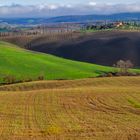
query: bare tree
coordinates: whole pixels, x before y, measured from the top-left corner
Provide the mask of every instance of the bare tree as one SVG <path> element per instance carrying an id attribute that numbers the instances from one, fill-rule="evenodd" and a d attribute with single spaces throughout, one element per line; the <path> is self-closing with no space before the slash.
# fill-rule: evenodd
<path id="1" fill-rule="evenodd" d="M 131 67 L 132 69 L 134 65 L 133 64 L 130 60 L 124 61 L 125 60 L 121 60 L 117 61 L 117 63 L 113 65 L 114 67 L 118 68 L 120 73 L 128 73 L 128 72 Z"/>

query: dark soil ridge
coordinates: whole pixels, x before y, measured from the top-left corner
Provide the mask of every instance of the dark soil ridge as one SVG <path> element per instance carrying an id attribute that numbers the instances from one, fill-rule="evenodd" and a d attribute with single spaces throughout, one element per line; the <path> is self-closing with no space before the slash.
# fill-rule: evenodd
<path id="1" fill-rule="evenodd" d="M 30 49 L 36 51 L 52 54 L 57 56 L 74 60 L 82 61 L 92 63 L 103 65 L 111 66 L 119 60 L 131 60 L 135 66 L 136 67 L 140 67 L 140 32 L 118 32 L 112 31 L 114 32 L 106 32 L 92 33 L 79 36 L 79 37 L 72 40 L 60 40 L 56 42 L 49 42 L 43 38 L 39 40 L 40 43 L 36 40 L 33 41 Z"/>
<path id="2" fill-rule="evenodd" d="M 135 67 L 140 67 L 140 32 L 132 31 L 103 31 L 105 32 L 87 33 L 75 33 L 55 35 L 49 35 L 37 37 L 31 38 L 33 37 L 22 37 L 19 39 L 12 37 L 14 38 L 8 38 L 6 41 L 17 44 L 23 47 L 23 46 L 30 50 L 46 53 L 50 54 L 69 59 L 86 62 L 103 65 L 107 66 L 111 66 L 119 60 L 131 60 Z"/>

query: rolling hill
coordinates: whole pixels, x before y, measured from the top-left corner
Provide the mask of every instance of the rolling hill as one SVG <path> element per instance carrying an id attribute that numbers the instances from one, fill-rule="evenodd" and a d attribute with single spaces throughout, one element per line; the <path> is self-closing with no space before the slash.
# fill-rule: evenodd
<path id="1" fill-rule="evenodd" d="M 140 77 L 116 77 L 110 78 L 94 78 L 78 80 L 50 81 L 42 81 L 4 86 L 0 87 L 0 122 L 1 126 L 0 128 L 1 140 L 139 140 L 140 136 Z"/>
<path id="2" fill-rule="evenodd" d="M 39 40 L 34 40 L 30 43 L 32 43 L 31 50 L 42 52 L 51 54 L 65 58 L 80 61 L 87 62 L 100 65 L 111 66 L 119 60 L 131 60 L 133 63 L 135 67 L 140 67 L 140 32 L 130 31 L 129 32 L 125 31 L 113 31 L 109 32 L 108 31 L 104 32 L 100 32 L 84 34 L 78 38 L 76 38 L 72 40 L 59 40 L 56 42 L 50 42 L 46 39 L 43 38 Z"/>
<path id="3" fill-rule="evenodd" d="M 34 52 L 23 49 L 9 43 L 4 42 L 0 42 L 0 82 L 2 82 L 3 75 L 4 76 L 11 75 L 16 77 L 17 80 L 20 80 L 28 78 L 36 79 L 39 75 L 43 75 L 46 79 L 76 79 L 90 77 L 95 77 L 106 72 L 112 71 L 113 69 L 109 67 L 107 67 L 91 64 L 73 61 L 60 58 L 51 55 L 40 53 Z"/>
<path id="4" fill-rule="evenodd" d="M 118 20 L 139 20 L 140 18 L 140 13 L 138 12 L 135 12 L 131 13 L 119 13 L 107 15 L 95 15 L 97 14 L 89 15 L 71 15 L 65 16 L 51 17 L 39 18 L 41 17 L 31 18 L 1 18 L 1 19 L 0 23 L 17 24 L 27 25 L 28 24 L 38 24 L 51 23 L 74 22 L 80 22 L 84 23 L 87 22 L 91 22 L 107 20 L 115 21 Z"/>
<path id="5" fill-rule="evenodd" d="M 139 20 L 140 18 L 140 14 L 139 12 L 135 13 L 135 12 L 133 13 L 120 13 L 105 15 L 95 15 L 97 14 L 91 15 L 76 15 L 66 16 L 62 16 L 50 18 L 49 18 L 45 21 L 48 23 L 54 23 L 69 22 L 93 22 L 98 21 L 109 20 L 113 21 L 120 20 Z"/>

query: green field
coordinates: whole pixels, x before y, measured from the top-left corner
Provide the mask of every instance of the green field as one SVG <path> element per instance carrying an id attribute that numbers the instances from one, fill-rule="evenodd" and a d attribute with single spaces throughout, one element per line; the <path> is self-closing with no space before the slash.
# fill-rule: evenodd
<path id="1" fill-rule="evenodd" d="M 16 76 L 16 80 L 22 80 L 30 78 L 34 81 L 40 75 L 44 75 L 46 79 L 50 79 L 47 81 L 37 81 L 26 83 L 21 83 L 9 85 L 0 85 L 0 92 L 0 140 L 139 140 L 140 136 L 140 86 L 139 88 L 140 80 L 140 76 L 120 77 L 90 78 L 85 77 L 96 77 L 106 72 L 115 71 L 115 68 L 108 67 L 85 63 L 73 61 L 61 58 L 46 54 L 34 52 L 19 48 L 20 47 L 4 42 L 0 42 L 0 71 L 1 83 L 4 82 L 2 78 L 8 75 Z M 55 79 L 78 79 L 80 80 L 53 80 Z M 133 70 L 133 72 L 140 72 L 140 70 Z M 81 78 L 87 78 L 85 79 L 80 79 Z"/>
<path id="2" fill-rule="evenodd" d="M 1 80 L 0 80 L 2 83 L 2 77 L 6 75 L 10 75 L 15 76 L 17 80 L 23 80 L 21 79 L 31 78 L 35 80 L 37 76 L 42 75 L 47 79 L 76 79 L 92 77 L 96 77 L 106 72 L 113 71 L 113 68 L 96 65 L 85 63 L 73 61 L 61 58 L 46 54 L 34 52 L 22 49 L 14 45 L 4 42 L 0 42 L 0 74 Z"/>
<path id="3" fill-rule="evenodd" d="M 92 64 L 74 61 L 61 58 L 57 57 L 47 54 L 30 51 L 23 49 L 19 48 L 19 47 L 9 43 L 4 42 L 0 42 L 0 83 L 4 82 L 2 77 L 9 76 L 14 76 L 17 82 L 23 80 L 23 81 L 28 79 L 37 80 L 37 77 L 42 76 L 47 80 L 53 80 L 60 79 L 58 80 L 67 79 L 77 79 L 95 77 L 99 76 L 102 74 L 115 71 L 115 69 L 110 67 L 103 66 Z M 140 72 L 140 70 L 132 70 L 135 72 Z"/>

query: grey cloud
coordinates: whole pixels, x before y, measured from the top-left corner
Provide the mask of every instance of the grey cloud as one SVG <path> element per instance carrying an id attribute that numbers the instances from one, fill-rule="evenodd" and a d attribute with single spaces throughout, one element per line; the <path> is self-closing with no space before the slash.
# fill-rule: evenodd
<path id="1" fill-rule="evenodd" d="M 49 17 L 56 16 L 73 15 L 78 15 L 95 14 L 110 14 L 114 13 L 131 12 L 140 12 L 140 4 L 118 4 L 114 5 L 110 4 L 98 4 L 94 2 L 90 2 L 90 3 L 83 5 L 63 5 L 51 4 L 33 5 L 26 6 L 18 5 L 4 6 L 0 6 L 0 17 Z"/>

